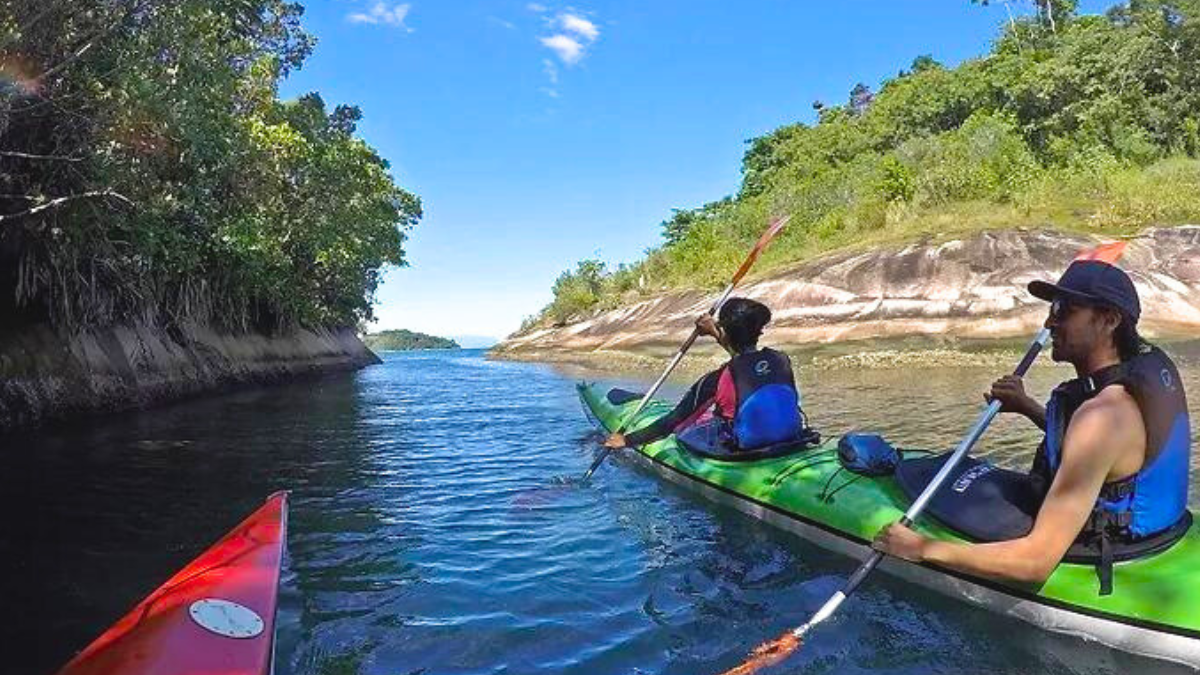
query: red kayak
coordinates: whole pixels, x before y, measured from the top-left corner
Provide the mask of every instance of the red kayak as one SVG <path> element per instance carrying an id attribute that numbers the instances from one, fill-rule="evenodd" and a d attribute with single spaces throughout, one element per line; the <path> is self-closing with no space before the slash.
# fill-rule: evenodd
<path id="1" fill-rule="evenodd" d="M 283 491 L 270 496 L 265 504 L 182 570 L 173 576 L 69 662 L 58 675 L 267 675 L 272 669 L 276 602 L 283 550 L 286 543 L 287 495 Z"/>

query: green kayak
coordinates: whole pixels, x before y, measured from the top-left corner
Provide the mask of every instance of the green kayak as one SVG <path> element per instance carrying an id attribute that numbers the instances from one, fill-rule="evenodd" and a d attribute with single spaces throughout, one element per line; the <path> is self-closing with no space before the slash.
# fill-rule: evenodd
<path id="1" fill-rule="evenodd" d="M 1102 597 L 1094 566 L 1062 563 L 1038 590 L 925 565 L 887 558 L 880 568 L 899 577 L 1034 624 L 1045 629 L 1091 639 L 1123 651 L 1200 667 L 1200 534 L 1195 526 L 1181 539 L 1163 552 L 1114 565 L 1114 593 Z M 863 560 L 870 554 L 868 543 L 882 527 L 899 519 L 910 502 L 893 477 L 854 477 L 853 481 L 838 480 L 835 441 L 788 456 L 752 461 L 724 461 L 695 455 L 671 437 L 628 452 L 629 456 L 676 483 L 833 550 Z M 581 382 L 578 388 L 586 412 L 607 430 L 613 430 L 637 402 L 609 399 L 604 388 Z M 637 430 L 670 410 L 669 403 L 653 400 L 627 428 Z M 930 537 L 960 541 L 964 538 L 930 518 L 922 518 L 915 527 Z M 833 501 L 822 498 L 831 483 L 838 491 Z"/>

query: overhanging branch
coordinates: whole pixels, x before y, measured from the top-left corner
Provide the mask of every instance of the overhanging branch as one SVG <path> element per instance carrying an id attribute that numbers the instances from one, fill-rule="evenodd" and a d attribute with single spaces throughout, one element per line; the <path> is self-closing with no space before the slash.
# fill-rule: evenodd
<path id="1" fill-rule="evenodd" d="M 14 151 L 0 151 L 0 157 L 8 157 L 24 159 L 75 162 L 82 161 L 82 158 L 61 156 L 33 154 Z"/>
<path id="2" fill-rule="evenodd" d="M 70 202 L 82 199 L 101 198 L 111 197 L 119 200 L 133 207 L 133 202 L 117 192 L 110 190 L 102 190 L 100 191 L 91 191 L 74 195 L 70 195 L 53 199 L 47 202 L 25 210 L 9 214 L 0 214 L 0 223 L 20 218 L 34 215 L 47 210 L 58 208 Z"/>

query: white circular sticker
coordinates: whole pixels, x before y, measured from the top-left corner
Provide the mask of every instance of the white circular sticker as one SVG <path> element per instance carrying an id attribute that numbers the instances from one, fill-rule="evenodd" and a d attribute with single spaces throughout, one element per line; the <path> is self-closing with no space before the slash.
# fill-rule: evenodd
<path id="1" fill-rule="evenodd" d="M 189 608 L 190 617 L 201 627 L 213 633 L 227 637 L 241 639 L 256 637 L 263 632 L 265 625 L 264 621 L 255 611 L 235 602 L 213 598 L 206 598 L 192 603 Z"/>

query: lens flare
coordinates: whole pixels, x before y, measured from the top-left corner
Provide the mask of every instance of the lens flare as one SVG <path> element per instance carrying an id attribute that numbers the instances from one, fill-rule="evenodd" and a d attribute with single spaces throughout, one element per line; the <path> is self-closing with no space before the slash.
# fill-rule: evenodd
<path id="1" fill-rule="evenodd" d="M 26 95 L 35 95 L 39 93 L 41 88 L 38 78 L 41 70 L 33 60 L 17 54 L 0 55 L 0 87 L 11 87 Z"/>

